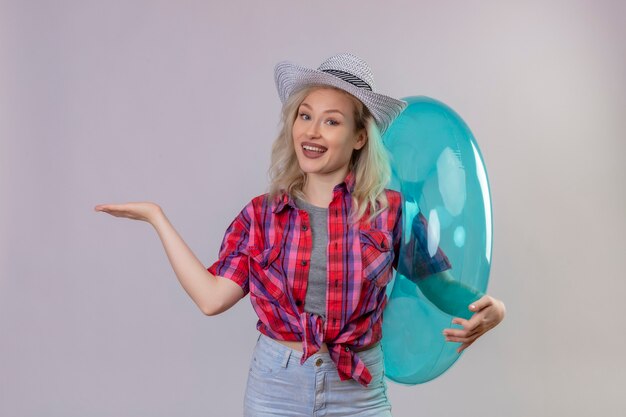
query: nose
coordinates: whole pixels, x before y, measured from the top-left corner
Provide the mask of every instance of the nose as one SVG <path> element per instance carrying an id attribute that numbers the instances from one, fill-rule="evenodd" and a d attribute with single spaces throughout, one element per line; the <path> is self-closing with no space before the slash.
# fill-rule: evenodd
<path id="1" fill-rule="evenodd" d="M 315 137 L 319 136 L 319 126 L 317 122 L 313 120 L 308 124 L 306 132 L 308 137 Z"/>

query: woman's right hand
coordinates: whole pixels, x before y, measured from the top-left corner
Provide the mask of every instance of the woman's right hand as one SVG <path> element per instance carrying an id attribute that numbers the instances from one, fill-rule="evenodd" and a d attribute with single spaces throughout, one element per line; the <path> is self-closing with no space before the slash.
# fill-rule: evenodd
<path id="1" fill-rule="evenodd" d="M 123 217 L 135 220 L 141 220 L 153 224 L 154 220 L 163 212 L 160 206 L 151 202 L 130 202 L 132 203 L 116 204 L 101 204 L 94 207 L 94 211 L 102 211 L 110 214 L 116 217 Z"/>

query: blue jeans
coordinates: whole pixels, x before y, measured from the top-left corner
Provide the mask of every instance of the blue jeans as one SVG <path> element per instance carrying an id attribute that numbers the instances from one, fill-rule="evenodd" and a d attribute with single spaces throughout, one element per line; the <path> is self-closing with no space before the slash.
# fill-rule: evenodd
<path id="1" fill-rule="evenodd" d="M 315 353 L 301 366 L 300 359 L 303 353 L 281 344 L 264 334 L 260 334 L 252 355 L 244 399 L 244 417 L 289 416 L 325 417 L 342 416 L 376 416 L 391 417 L 391 406 L 387 397 L 387 385 L 384 379 L 384 365 L 382 348 L 380 344 L 370 349 L 357 353 L 362 359 L 372 375 L 372 379 L 368 387 L 361 386 L 355 379 L 340 381 L 336 367 L 328 353 Z"/>

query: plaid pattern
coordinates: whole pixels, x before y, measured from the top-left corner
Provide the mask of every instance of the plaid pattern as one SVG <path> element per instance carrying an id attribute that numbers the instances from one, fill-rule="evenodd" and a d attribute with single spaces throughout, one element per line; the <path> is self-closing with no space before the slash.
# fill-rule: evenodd
<path id="1" fill-rule="evenodd" d="M 328 213 L 327 291 L 326 295 L 327 307 L 326 317 L 303 311 L 312 246 L 312 236 L 308 214 L 305 210 L 298 209 L 293 199 L 285 193 L 271 202 L 267 194 L 257 196 L 249 202 L 227 228 L 219 253 L 219 259 L 207 269 L 213 274 L 232 280 L 241 286 L 245 294 L 250 293 L 252 305 L 258 316 L 257 329 L 264 334 L 278 340 L 303 341 L 302 363 L 319 349 L 323 342 L 327 343 L 330 355 L 337 368 L 341 380 L 354 379 L 366 387 L 371 380 L 371 374 L 353 348 L 363 347 L 379 341 L 382 336 L 382 313 L 387 301 L 385 286 L 392 278 L 396 267 L 402 234 L 401 210 L 402 204 L 400 192 L 385 190 L 390 207 L 370 222 L 363 220 L 358 225 L 349 225 L 348 217 L 352 204 L 351 193 L 354 188 L 354 175 L 350 172 L 341 184 L 335 185 Z M 424 255 L 417 270 L 429 274 L 451 267 L 444 253 L 438 250 L 434 258 Z"/>

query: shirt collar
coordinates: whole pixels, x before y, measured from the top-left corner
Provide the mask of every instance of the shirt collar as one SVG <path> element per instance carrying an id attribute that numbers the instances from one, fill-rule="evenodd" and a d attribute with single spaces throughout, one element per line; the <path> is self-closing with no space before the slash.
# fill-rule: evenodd
<path id="1" fill-rule="evenodd" d="M 283 192 L 275 198 L 273 212 L 278 213 L 282 210 L 287 206 L 297 209 L 297 206 L 292 196 L 285 192 Z M 344 180 L 333 188 L 333 193 L 344 191 L 350 194 L 354 191 L 355 183 L 355 175 L 353 171 L 349 171 Z"/>

